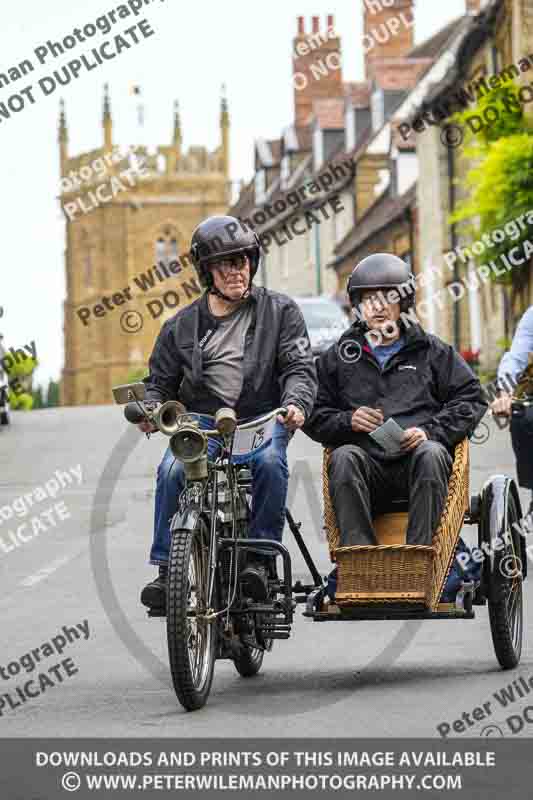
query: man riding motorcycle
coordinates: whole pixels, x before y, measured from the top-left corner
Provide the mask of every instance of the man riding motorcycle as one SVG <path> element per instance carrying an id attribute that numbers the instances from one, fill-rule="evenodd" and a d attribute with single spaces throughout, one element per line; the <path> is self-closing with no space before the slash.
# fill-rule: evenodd
<path id="1" fill-rule="evenodd" d="M 533 513 L 533 454 L 531 445 L 533 438 L 533 407 L 524 407 L 522 414 L 512 414 L 512 394 L 502 387 L 508 385 L 509 378 L 515 383 L 528 367 L 528 355 L 533 352 L 533 306 L 530 306 L 519 321 L 512 343 L 511 350 L 505 353 L 500 363 L 498 371 L 498 381 L 499 385 L 498 396 L 491 405 L 493 413 L 497 415 L 511 417 L 510 431 L 513 450 L 515 455 L 518 479 L 520 486 L 529 490 L 531 494 L 529 513 Z"/>
<path id="2" fill-rule="evenodd" d="M 147 389 L 146 399 L 151 405 L 177 399 L 190 411 L 212 416 L 222 407 L 232 407 L 240 419 L 255 417 L 282 405 L 289 411 L 286 418 L 278 417 L 271 443 L 248 458 L 252 475 L 252 506 L 249 537 L 281 541 L 288 484 L 286 449 L 292 433 L 303 425 L 312 410 L 317 390 L 315 369 L 304 319 L 297 305 L 289 297 L 252 284 L 260 264 L 261 247 L 257 234 L 229 216 L 213 216 L 201 223 L 192 234 L 191 256 L 205 294 L 164 323 L 149 361 L 149 376 L 144 379 Z M 152 609 L 164 609 L 170 539 L 170 521 L 177 510 L 178 498 L 184 487 L 184 469 L 168 448 L 158 469 L 155 508 L 154 536 L 149 563 L 159 566 L 159 576 L 144 588 L 140 602 Z M 268 597 L 268 577 L 275 576 L 275 560 L 266 550 L 250 552 L 249 561 L 242 574 L 243 591 L 255 600 L 262 601 Z M 149 422 L 138 425 L 144 433 L 155 430 Z M 208 419 L 200 418 L 200 426 L 212 427 Z"/>
<path id="3" fill-rule="evenodd" d="M 414 304 L 414 290 L 408 265 L 392 254 L 377 254 L 366 258 L 355 268 L 347 284 L 351 305 L 359 310 L 359 319 L 336 343 L 320 357 L 317 365 L 319 386 L 317 402 L 304 431 L 324 445 L 334 447 L 328 466 L 329 484 L 342 546 L 377 544 L 372 522 L 373 512 L 394 495 L 409 500 L 409 518 L 406 539 L 408 544 L 429 545 L 445 504 L 454 446 L 473 432 L 487 408 L 479 381 L 459 354 L 437 337 L 426 333 L 406 315 Z M 405 431 L 396 449 L 385 450 L 369 435 L 391 417 Z"/>

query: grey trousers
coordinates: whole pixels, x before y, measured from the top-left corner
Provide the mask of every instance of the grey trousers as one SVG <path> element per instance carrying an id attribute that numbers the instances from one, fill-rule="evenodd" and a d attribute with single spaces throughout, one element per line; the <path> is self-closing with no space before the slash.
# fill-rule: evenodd
<path id="1" fill-rule="evenodd" d="M 406 540 L 408 544 L 430 545 L 446 501 L 449 478 L 453 462 L 449 453 L 442 444 L 427 440 L 405 456 L 395 461 L 384 461 L 371 456 L 363 449 L 355 445 L 345 445 L 333 450 L 328 467 L 329 488 L 339 530 L 341 546 L 377 544 L 372 524 L 372 517 L 377 515 L 386 502 L 394 497 L 409 498 L 409 517 Z"/>

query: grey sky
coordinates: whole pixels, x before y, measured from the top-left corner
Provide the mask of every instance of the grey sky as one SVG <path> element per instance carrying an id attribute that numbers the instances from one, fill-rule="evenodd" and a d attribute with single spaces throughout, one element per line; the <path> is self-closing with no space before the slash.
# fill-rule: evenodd
<path id="1" fill-rule="evenodd" d="M 123 147 L 138 142 L 132 122 L 136 115 L 129 88 L 138 83 L 143 89 L 146 119 L 144 135 L 154 143 L 169 144 L 172 131 L 172 103 L 179 98 L 185 149 L 193 143 L 213 148 L 219 144 L 220 85 L 226 83 L 231 117 L 232 179 L 249 178 L 252 171 L 253 139 L 259 135 L 274 139 L 292 119 L 291 45 L 296 29 L 296 17 L 320 15 L 323 27 L 327 13 L 335 13 L 336 29 L 343 39 L 344 80 L 362 79 L 362 0 L 299 0 L 295 3 L 278 2 L 262 3 L 234 0 L 230 3 L 155 1 L 136 18 L 123 19 L 106 35 L 99 35 L 40 67 L 33 50 L 50 39 L 61 40 L 76 27 L 81 27 L 120 5 L 120 1 L 26 0 L 12 5 L 2 21 L 0 73 L 29 57 L 36 66 L 35 72 L 0 90 L 0 102 L 83 53 L 146 17 L 157 34 L 88 73 L 83 70 L 78 79 L 47 97 L 35 89 L 36 102 L 6 121 L 0 117 L 0 139 L 4 156 L 0 191 L 3 224 L 0 304 L 5 310 L 0 325 L 6 346 L 21 347 L 35 339 L 41 365 L 36 376 L 39 383 L 59 376 L 63 361 L 64 239 L 65 225 L 57 203 L 59 175 L 57 136 L 58 103 L 61 95 L 66 99 L 70 155 L 100 146 L 102 140 L 101 115 L 103 83 L 110 83 L 115 139 Z M 415 42 L 422 41 L 464 11 L 465 0 L 417 0 Z"/>

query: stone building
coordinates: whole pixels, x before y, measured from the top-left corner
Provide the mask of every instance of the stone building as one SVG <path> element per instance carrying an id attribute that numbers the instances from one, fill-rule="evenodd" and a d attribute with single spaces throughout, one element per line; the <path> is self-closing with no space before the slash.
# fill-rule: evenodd
<path id="1" fill-rule="evenodd" d="M 349 244 L 358 234 L 356 229 L 375 204 L 395 191 L 405 192 L 412 188 L 414 148 L 401 148 L 399 190 L 391 179 L 389 146 L 390 132 L 386 127 L 387 121 L 416 84 L 419 76 L 433 63 L 435 47 L 414 46 L 414 0 L 390 0 L 386 3 L 360 3 L 359 7 L 364 16 L 365 46 L 365 81 L 344 83 L 342 76 L 341 41 L 334 29 L 334 17 L 327 16 L 327 28 L 321 30 L 319 18 L 313 16 L 311 32 L 306 33 L 305 19 L 300 16 L 293 49 L 294 122 L 283 131 L 279 140 L 255 142 L 255 177 L 242 192 L 232 211 L 236 216 L 257 221 L 257 230 L 268 249 L 261 278 L 267 287 L 294 295 L 334 294 L 344 303 L 343 282 L 353 260 Z M 339 212 L 288 241 L 283 231 L 308 211 L 315 211 L 335 197 L 339 198 Z M 301 206 L 278 213 L 278 204 L 295 192 L 321 179 L 327 173 L 337 176 L 332 185 L 306 200 Z M 411 234 L 402 229 L 398 245 L 402 252 L 415 251 L 405 238 Z M 365 230 L 372 232 L 372 224 L 365 219 Z M 341 171 L 344 164 L 351 164 L 343 177 Z M 264 209 L 275 209 L 268 217 Z M 361 46 L 361 42 L 350 42 L 351 46 Z"/>
<path id="2" fill-rule="evenodd" d="M 202 219 L 213 214 L 226 213 L 230 200 L 229 151 L 230 125 L 226 99 L 222 99 L 220 118 L 221 145 L 212 153 L 199 145 L 183 152 L 180 118 L 176 104 L 172 142 L 151 152 L 145 146 L 134 146 L 127 152 L 115 145 L 109 95 L 106 87 L 103 115 L 103 146 L 77 156 L 69 156 L 67 123 L 63 106 L 60 113 L 59 140 L 61 172 L 61 204 L 66 220 L 66 248 L 65 257 L 67 288 L 64 315 L 65 360 L 61 383 L 61 400 L 63 405 L 106 404 L 112 402 L 111 387 L 124 382 L 133 371 L 146 368 L 153 345 L 163 322 L 180 308 L 197 298 L 201 291 L 188 255 L 192 232 Z"/>
<path id="3" fill-rule="evenodd" d="M 297 33 L 293 41 L 293 63 L 294 113 L 293 122 L 283 130 L 279 139 L 269 140 L 258 138 L 255 144 L 254 177 L 243 190 L 229 213 L 252 222 L 265 247 L 261 273 L 257 277 L 257 283 L 293 295 L 335 294 L 335 276 L 326 268 L 334 242 L 348 230 L 353 222 L 353 210 L 350 204 L 334 213 L 326 208 L 351 176 L 351 170 L 342 165 L 336 167 L 339 178 L 329 187 L 317 189 L 316 179 L 322 174 L 329 174 L 337 155 L 344 153 L 344 116 L 345 98 L 350 94 L 352 86 L 342 82 L 341 42 L 334 29 L 334 16 L 328 15 L 325 27 L 321 28 L 320 17 L 312 17 L 311 29 L 307 32 L 304 16 L 297 19 Z M 321 221 L 307 225 L 305 219 L 317 219 Z M 299 202 L 291 203 L 301 191 Z M 368 107 L 368 92 L 364 103 Z"/>
<path id="4" fill-rule="evenodd" d="M 402 55 L 398 50 L 399 43 L 390 40 L 389 49 L 383 44 L 376 53 L 373 49 L 367 58 L 366 70 L 371 82 L 373 105 L 370 127 L 354 153 L 355 175 L 352 187 L 347 188 L 354 196 L 355 221 L 348 233 L 336 246 L 329 266 L 335 270 L 338 282 L 338 299 L 343 305 L 348 302 L 346 291 L 347 281 L 356 264 L 368 255 L 379 252 L 394 253 L 406 261 L 415 275 L 419 276 L 422 268 L 419 244 L 419 204 L 417 182 L 421 178 L 415 142 L 403 140 L 394 121 L 397 109 L 408 103 L 418 87 L 422 77 L 440 57 L 464 23 L 464 18 L 458 18 L 421 44 L 414 46 L 413 37 L 404 37 L 402 46 L 408 48 Z M 402 1 L 396 8 L 389 9 L 389 13 L 413 13 Z M 349 201 L 342 193 L 343 202 Z"/>

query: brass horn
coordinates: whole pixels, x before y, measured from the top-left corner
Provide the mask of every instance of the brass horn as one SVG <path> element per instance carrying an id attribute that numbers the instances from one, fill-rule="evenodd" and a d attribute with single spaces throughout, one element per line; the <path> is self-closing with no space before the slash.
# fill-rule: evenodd
<path id="1" fill-rule="evenodd" d="M 152 416 L 154 423 L 162 433 L 168 436 L 172 436 L 180 429 L 177 421 L 179 416 L 187 412 L 185 407 L 177 401 L 169 400 L 161 405 L 154 411 Z"/>

